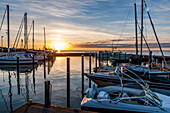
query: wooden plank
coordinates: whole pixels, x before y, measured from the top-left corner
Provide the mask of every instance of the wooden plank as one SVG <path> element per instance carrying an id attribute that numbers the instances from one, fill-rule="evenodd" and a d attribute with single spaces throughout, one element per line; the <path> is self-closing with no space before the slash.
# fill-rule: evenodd
<path id="1" fill-rule="evenodd" d="M 97 113 L 95 112 L 87 111 L 74 109 L 70 108 L 68 108 L 57 106 L 51 105 L 49 108 L 45 107 L 45 105 L 41 103 L 33 102 L 29 102 L 25 104 L 15 110 L 16 111 L 10 112 L 13 113 Z"/>

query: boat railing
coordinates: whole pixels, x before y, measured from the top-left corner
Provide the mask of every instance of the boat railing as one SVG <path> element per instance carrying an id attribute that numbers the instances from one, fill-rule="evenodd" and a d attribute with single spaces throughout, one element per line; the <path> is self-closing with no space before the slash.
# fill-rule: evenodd
<path id="1" fill-rule="evenodd" d="M 123 68 L 127 69 L 125 67 L 121 67 L 121 73 L 126 76 L 133 80 L 142 87 L 142 88 L 145 92 L 146 90 L 145 95 L 147 94 L 151 97 L 152 101 L 150 101 L 160 108 L 162 106 L 158 104 L 158 101 L 157 103 L 155 99 L 157 99 L 161 104 L 161 100 L 157 97 L 157 95 L 152 92 L 147 88 L 149 87 L 146 87 L 137 80 L 132 77 L 129 75 L 123 72 Z M 161 109 L 163 109 L 162 107 Z"/>
<path id="2" fill-rule="evenodd" d="M 140 82 L 141 80 L 143 84 L 146 85 L 146 84 L 137 74 L 125 67 L 124 67 L 120 69 L 122 70 L 121 71 L 123 72 L 123 68 L 125 69 L 136 76 L 139 80 L 140 78 Z"/>

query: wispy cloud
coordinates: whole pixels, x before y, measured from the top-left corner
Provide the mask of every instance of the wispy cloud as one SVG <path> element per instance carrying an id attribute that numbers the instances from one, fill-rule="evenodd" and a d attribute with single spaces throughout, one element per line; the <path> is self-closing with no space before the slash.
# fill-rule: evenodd
<path id="1" fill-rule="evenodd" d="M 28 14 L 28 28 L 29 28 L 32 20 L 35 19 L 35 30 L 37 43 L 41 44 L 44 41 L 42 40 L 43 34 L 43 27 L 46 27 L 46 31 L 48 39 L 47 40 L 51 42 L 56 39 L 59 33 L 62 39 L 69 43 L 81 43 L 92 42 L 90 43 L 103 42 L 110 43 L 111 39 L 115 43 L 119 42 L 121 44 L 134 43 L 134 38 L 135 34 L 134 27 L 134 8 L 132 0 L 126 0 L 122 1 L 118 0 L 28 0 L 30 1 L 22 0 L 15 0 L 9 1 L 5 0 L 1 0 L 0 9 L 0 21 L 2 17 L 6 3 L 10 5 L 11 37 L 11 44 L 15 38 L 21 20 L 25 12 L 29 13 Z M 169 37 L 170 23 L 170 7 L 169 9 L 170 2 L 167 0 L 163 0 L 159 1 L 147 1 L 149 9 L 150 9 L 152 18 L 157 30 L 160 41 L 162 43 L 166 41 L 170 41 Z M 148 20 L 144 23 L 149 24 L 144 27 L 144 31 L 147 30 L 147 41 L 151 42 L 155 41 L 152 29 L 149 25 L 150 24 Z M 140 25 L 140 3 L 141 2 L 137 1 L 138 15 L 138 21 Z M 5 30 L 0 34 L 5 35 Z M 138 31 L 139 35 L 140 38 L 140 31 Z M 147 15 L 145 12 L 145 18 Z M 6 23 L 3 24 L 6 25 Z"/>

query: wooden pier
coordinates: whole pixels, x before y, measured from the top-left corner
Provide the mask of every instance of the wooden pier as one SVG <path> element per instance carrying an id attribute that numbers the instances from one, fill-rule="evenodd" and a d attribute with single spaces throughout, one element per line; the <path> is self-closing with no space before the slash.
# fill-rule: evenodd
<path id="1" fill-rule="evenodd" d="M 80 55 L 89 56 L 94 54 L 96 53 L 89 53 L 77 52 L 65 53 L 66 52 L 61 53 L 57 53 L 57 52 L 52 55 L 57 56 L 82 56 Z"/>
<path id="2" fill-rule="evenodd" d="M 92 112 L 88 111 L 80 110 L 69 108 L 68 108 L 57 106 L 52 105 L 48 107 L 45 107 L 45 105 L 41 103 L 33 102 L 30 100 L 29 102 L 16 109 L 15 111 L 11 112 L 12 113 L 95 113 L 97 112 Z"/>

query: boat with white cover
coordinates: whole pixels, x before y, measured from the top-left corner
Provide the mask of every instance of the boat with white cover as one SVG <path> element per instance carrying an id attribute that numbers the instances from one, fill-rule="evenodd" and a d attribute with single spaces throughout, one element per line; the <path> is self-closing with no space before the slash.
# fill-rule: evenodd
<path id="1" fill-rule="evenodd" d="M 14 56 L 8 56 L 0 57 L 0 64 L 9 65 L 16 65 L 17 63 L 17 57 L 19 57 L 19 64 L 33 64 L 33 58 L 29 55 L 21 54 L 17 54 Z M 39 61 L 36 59 L 34 59 L 34 63 L 37 63 Z"/>
<path id="2" fill-rule="evenodd" d="M 130 76 L 126 74 L 122 71 L 122 73 L 131 79 L 135 81 L 138 86 L 140 86 L 140 89 L 125 87 L 120 76 L 118 74 L 118 76 L 120 79 L 120 86 L 110 86 L 98 88 L 95 86 L 92 87 L 94 88 L 88 88 L 85 93 L 87 93 L 86 94 L 81 103 L 81 109 L 86 110 L 90 110 L 104 112 L 122 111 L 125 112 L 148 112 L 165 113 L 169 113 L 170 111 L 170 97 L 162 94 L 152 92 L 146 84 L 145 86 L 145 82 L 143 83 L 141 83 L 137 80 Z"/>

